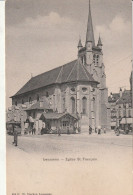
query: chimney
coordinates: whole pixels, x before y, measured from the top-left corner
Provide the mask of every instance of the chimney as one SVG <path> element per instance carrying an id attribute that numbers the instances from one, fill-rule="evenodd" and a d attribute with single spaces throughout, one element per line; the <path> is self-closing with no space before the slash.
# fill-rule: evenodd
<path id="1" fill-rule="evenodd" d="M 122 89 L 120 87 L 120 97 L 122 97 Z"/>
<path id="2" fill-rule="evenodd" d="M 113 96 L 112 95 L 112 91 L 110 94 L 111 100 Z"/>

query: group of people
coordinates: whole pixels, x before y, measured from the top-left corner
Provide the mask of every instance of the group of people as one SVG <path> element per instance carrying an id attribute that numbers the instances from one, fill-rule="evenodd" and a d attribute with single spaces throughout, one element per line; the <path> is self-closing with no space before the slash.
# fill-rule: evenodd
<path id="1" fill-rule="evenodd" d="M 105 128 L 97 127 L 99 128 L 95 127 L 95 133 L 99 134 L 100 135 L 103 131 L 104 135 L 106 132 L 106 128 L 104 127 Z M 93 129 L 90 125 L 89 128 L 89 134 L 92 134 Z"/>

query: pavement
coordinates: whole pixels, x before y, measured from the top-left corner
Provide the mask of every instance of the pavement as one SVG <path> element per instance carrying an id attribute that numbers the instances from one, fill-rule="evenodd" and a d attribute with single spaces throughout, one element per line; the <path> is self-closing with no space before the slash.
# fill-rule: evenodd
<path id="1" fill-rule="evenodd" d="M 128 135 L 120 134 L 120 136 L 116 136 L 113 131 L 100 135 L 94 134 L 80 134 L 62 135 L 60 136 L 51 134 L 43 135 L 27 135 L 18 137 L 18 147 L 12 146 L 13 136 L 7 135 L 7 187 L 8 185 L 7 195 L 11 195 L 11 193 L 49 193 L 53 195 L 66 195 L 70 194 L 77 195 L 81 195 L 85 194 L 92 195 L 133 195 L 133 189 L 132 183 L 133 179 L 132 173 L 133 163 L 133 151 L 132 153 L 133 135 Z"/>

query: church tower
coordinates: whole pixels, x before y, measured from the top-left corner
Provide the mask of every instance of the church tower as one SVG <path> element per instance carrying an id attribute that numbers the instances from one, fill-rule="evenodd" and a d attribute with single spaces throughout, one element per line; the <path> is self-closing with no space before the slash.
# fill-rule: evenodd
<path id="1" fill-rule="evenodd" d="M 89 1 L 89 9 L 88 20 L 87 25 L 86 40 L 85 46 L 86 50 L 86 56 L 85 54 L 86 64 L 87 69 L 91 74 L 91 68 L 93 61 L 93 51 L 92 51 L 94 46 L 95 46 L 94 34 L 93 30 L 92 19 L 91 13 L 90 0 Z"/>
<path id="2" fill-rule="evenodd" d="M 89 1 L 89 9 L 87 25 L 86 39 L 85 46 L 78 49 L 78 56 L 80 57 L 83 64 L 86 68 L 88 71 L 99 84 L 98 83 L 97 89 L 95 93 L 97 100 L 97 104 L 95 107 L 99 110 L 96 110 L 96 114 L 97 113 L 99 112 L 99 116 L 98 113 L 96 117 L 97 117 L 96 121 L 100 121 L 94 126 L 100 125 L 98 126 L 110 128 L 110 122 L 109 120 L 110 116 L 109 112 L 110 112 L 108 105 L 108 90 L 106 86 L 106 80 L 105 67 L 103 61 L 103 46 L 102 41 L 100 36 L 99 34 L 99 38 L 97 44 L 95 44 L 95 40 L 94 36 L 93 25 L 92 19 L 91 10 L 90 0 Z"/>

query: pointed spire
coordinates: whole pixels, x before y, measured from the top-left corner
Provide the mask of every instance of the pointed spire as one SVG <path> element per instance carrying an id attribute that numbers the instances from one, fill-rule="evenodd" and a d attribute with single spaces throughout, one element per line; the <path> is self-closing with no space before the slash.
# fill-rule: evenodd
<path id="1" fill-rule="evenodd" d="M 102 46 L 102 42 L 99 34 L 99 38 L 97 46 Z"/>
<path id="2" fill-rule="evenodd" d="M 95 46 L 95 42 L 94 38 L 93 27 L 92 21 L 91 12 L 90 0 L 89 1 L 89 9 L 88 20 L 87 27 L 86 40 L 86 44 L 88 42 L 92 42 L 92 46 Z"/>
<path id="3" fill-rule="evenodd" d="M 79 38 L 78 47 L 79 49 L 83 47 L 82 45 L 81 38 L 80 36 Z"/>

